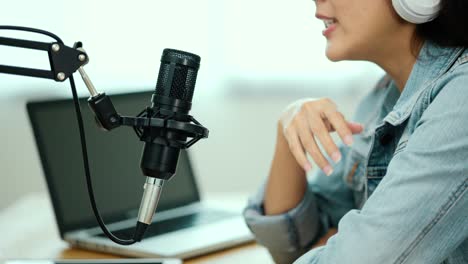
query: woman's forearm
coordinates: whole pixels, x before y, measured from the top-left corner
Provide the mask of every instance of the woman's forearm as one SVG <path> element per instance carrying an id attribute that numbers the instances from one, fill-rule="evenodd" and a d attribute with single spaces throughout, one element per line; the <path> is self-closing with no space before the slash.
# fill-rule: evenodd
<path id="1" fill-rule="evenodd" d="M 265 215 L 272 215 L 284 213 L 296 207 L 303 198 L 307 187 L 307 182 L 304 169 L 299 165 L 294 157 L 291 153 L 287 142 L 283 135 L 282 129 L 279 125 L 275 150 L 275 151 L 266 187 L 264 202 Z"/>

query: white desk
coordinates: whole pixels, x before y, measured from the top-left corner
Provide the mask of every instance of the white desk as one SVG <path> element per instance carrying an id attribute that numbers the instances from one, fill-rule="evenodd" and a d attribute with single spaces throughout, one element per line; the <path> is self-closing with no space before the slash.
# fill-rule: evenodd
<path id="1" fill-rule="evenodd" d="M 0 259 L 19 258 L 38 258 L 42 259 L 63 258 L 117 258 L 118 256 L 93 252 L 79 249 L 69 248 L 68 244 L 64 242 L 60 239 L 53 214 L 52 207 L 46 194 L 37 194 L 28 196 L 20 200 L 6 209 L 0 212 L 0 231 L 1 235 L 0 244 Z M 266 249 L 254 243 L 248 244 L 202 256 L 191 259 L 185 262 L 190 264 L 201 263 L 273 263 Z M 216 199 L 224 204 L 244 203 L 233 196 L 229 196 L 225 199 Z"/>

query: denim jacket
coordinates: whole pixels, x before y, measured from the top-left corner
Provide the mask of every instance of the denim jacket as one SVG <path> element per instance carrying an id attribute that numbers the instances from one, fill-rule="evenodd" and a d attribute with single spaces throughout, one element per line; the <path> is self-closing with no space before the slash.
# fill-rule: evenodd
<path id="1" fill-rule="evenodd" d="M 354 135 L 353 146 L 339 145 L 343 158 L 334 168 L 334 172 L 328 177 L 320 170 L 309 177 L 309 186 L 302 200 L 297 206 L 284 214 L 268 216 L 264 215 L 263 208 L 264 186 L 250 200 L 244 211 L 244 219 L 259 243 L 266 246 L 276 263 L 294 263 L 327 264 L 373 264 L 392 263 L 457 264 L 468 263 L 468 62 L 468 51 L 463 48 L 447 48 L 425 41 L 402 94 L 389 77 L 384 77 L 373 91 L 361 101 L 353 120 L 364 124 L 364 133 Z M 331 237 L 326 245 L 310 250 L 311 246 L 331 227 L 337 227 L 338 233 Z"/>

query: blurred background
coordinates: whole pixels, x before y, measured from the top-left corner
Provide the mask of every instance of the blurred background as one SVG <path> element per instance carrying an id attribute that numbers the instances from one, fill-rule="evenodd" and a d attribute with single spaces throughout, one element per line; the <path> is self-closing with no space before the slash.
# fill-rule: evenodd
<path id="1" fill-rule="evenodd" d="M 372 88 L 383 73 L 376 65 L 364 62 L 329 62 L 325 56 L 326 41 L 322 35 L 323 23 L 315 18 L 315 4 L 309 0 L 286 1 L 248 0 L 229 0 L 113 1 L 107 0 L 55 1 L 51 0 L 35 1 L 16 0 L 3 3 L 0 13 L 0 24 L 35 27 L 56 33 L 70 47 L 76 41 L 82 41 L 91 61 L 85 68 L 98 90 L 111 94 L 154 89 L 163 48 L 181 49 L 200 55 L 202 59 L 191 114 L 211 130 L 209 139 L 201 141 L 191 148 L 192 159 L 203 195 L 214 193 L 253 193 L 267 175 L 274 150 L 277 120 L 283 108 L 293 101 L 304 97 L 328 97 L 335 101 L 346 117 L 351 118 L 357 103 Z M 0 176 L 0 210 L 29 194 L 46 192 L 46 184 L 25 106 L 26 101 L 47 98 L 71 98 L 69 83 L 57 83 L 47 80 L 0 74 Z M 0 46 L 0 64 L 49 69 L 47 53 Z M 1 31 L 0 35 L 49 42 L 50 39 L 32 34 Z M 79 93 L 83 96 L 89 95 L 80 77 L 76 77 Z"/>

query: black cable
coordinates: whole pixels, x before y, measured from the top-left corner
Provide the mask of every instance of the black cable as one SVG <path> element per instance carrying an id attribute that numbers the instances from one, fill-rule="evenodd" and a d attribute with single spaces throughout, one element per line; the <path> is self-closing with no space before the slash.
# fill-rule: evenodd
<path id="1" fill-rule="evenodd" d="M 109 231 L 106 226 L 101 216 L 97 207 L 94 195 L 90 172 L 87 150 L 85 133 L 80 105 L 73 76 L 74 75 L 70 75 L 70 84 L 72 92 L 75 109 L 76 114 L 78 123 L 81 145 L 84 166 L 85 170 L 85 174 L 87 185 L 88 194 L 90 199 L 91 205 L 97 221 L 101 228 L 108 238 L 118 244 L 125 245 L 129 245 L 133 244 L 138 241 L 134 239 L 127 240 L 118 238 Z M 63 41 L 59 37 L 52 33 L 42 30 L 33 28 L 14 26 L 0 26 L 0 30 L 14 30 L 23 31 L 41 34 L 48 36 L 54 39 L 59 43 L 63 45 Z"/>
<path id="2" fill-rule="evenodd" d="M 42 30 L 33 28 L 17 26 L 0 26 L 0 29 L 5 30 L 14 30 L 23 31 L 41 34 L 48 36 L 56 40 L 58 43 L 63 44 L 64 44 L 62 40 L 57 36 L 54 34 L 47 31 Z"/>
<path id="3" fill-rule="evenodd" d="M 109 231 L 105 225 L 99 212 L 96 204 L 91 180 L 89 164 L 88 160 L 85 133 L 81 111 L 73 76 L 72 74 L 69 78 L 74 100 L 75 108 L 79 126 L 80 138 L 82 145 L 82 151 L 85 170 L 86 179 L 88 192 L 91 202 L 92 208 L 95 214 L 97 220 L 102 230 L 110 239 L 116 243 L 123 245 L 129 245 L 133 244 L 138 241 L 133 239 L 127 240 L 121 239 L 115 236 Z"/>

